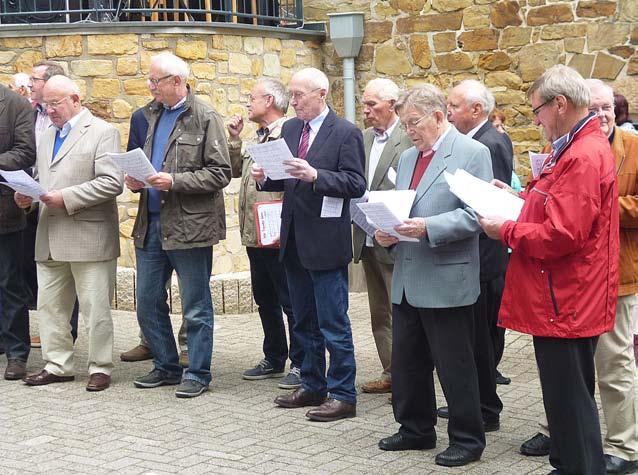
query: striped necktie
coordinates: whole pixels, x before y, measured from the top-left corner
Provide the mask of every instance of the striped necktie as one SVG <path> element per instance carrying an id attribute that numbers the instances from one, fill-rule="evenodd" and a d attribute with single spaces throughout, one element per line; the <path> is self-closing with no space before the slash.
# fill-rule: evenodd
<path id="1" fill-rule="evenodd" d="M 306 155 L 308 151 L 309 146 L 309 142 L 310 126 L 308 122 L 304 125 L 300 143 L 298 149 L 298 158 L 305 160 Z"/>

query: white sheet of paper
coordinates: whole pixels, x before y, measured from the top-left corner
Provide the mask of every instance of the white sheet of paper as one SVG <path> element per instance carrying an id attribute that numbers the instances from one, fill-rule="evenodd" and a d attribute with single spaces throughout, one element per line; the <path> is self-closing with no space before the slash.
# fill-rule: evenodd
<path id="1" fill-rule="evenodd" d="M 282 202 L 277 203 L 265 203 L 257 205 L 257 211 L 259 223 L 260 241 L 262 245 L 270 245 L 274 243 L 279 239 L 280 235 L 281 222 Z"/>
<path id="2" fill-rule="evenodd" d="M 465 203 L 476 211 L 480 216 L 499 216 L 511 220 L 516 221 L 524 204 L 524 200 L 506 191 L 480 179 L 461 169 L 457 169 L 453 175 L 445 170 L 444 175 L 450 186 L 450 191 Z"/>
<path id="3" fill-rule="evenodd" d="M 342 213 L 344 200 L 341 198 L 330 197 L 324 196 L 322 206 L 320 217 L 323 218 L 329 218 L 340 217 Z"/>
<path id="4" fill-rule="evenodd" d="M 136 148 L 137 149 L 122 153 L 107 153 L 108 156 L 113 159 L 118 166 L 128 175 L 135 179 L 144 183 L 146 188 L 150 188 L 152 186 L 145 180 L 151 176 L 157 174 L 157 172 L 143 150 Z"/>
<path id="5" fill-rule="evenodd" d="M 290 174 L 285 171 L 286 167 L 283 163 L 284 160 L 290 160 L 294 159 L 284 139 L 279 139 L 272 141 L 268 141 L 258 144 L 249 145 L 245 148 L 256 164 L 263 168 L 266 176 L 272 180 L 277 180 L 293 178 Z"/>
<path id="6" fill-rule="evenodd" d="M 389 181 L 394 185 L 396 185 L 396 180 L 397 174 L 395 170 L 391 167 L 388 169 L 387 176 Z"/>
<path id="7" fill-rule="evenodd" d="M 40 201 L 39 197 L 47 192 L 42 187 L 42 186 L 23 170 L 11 171 L 0 171 L 0 175 L 7 181 L 0 183 L 11 188 L 17 192 L 32 198 L 35 203 Z"/>
<path id="8" fill-rule="evenodd" d="M 545 153 L 535 153 L 531 152 L 528 152 L 529 156 L 529 161 L 531 166 L 533 177 L 535 178 L 541 173 L 543 164 L 545 160 L 549 155 Z"/>
<path id="9" fill-rule="evenodd" d="M 383 202 L 402 222 L 410 217 L 410 212 L 416 196 L 416 190 L 383 190 L 381 191 L 370 191 L 368 201 L 371 202 Z"/>
<path id="10" fill-rule="evenodd" d="M 365 232 L 368 237 L 373 238 L 375 233 L 376 229 L 367 219 L 365 215 L 357 205 L 359 203 L 366 203 L 368 200 L 369 192 L 367 191 L 362 197 L 350 200 L 350 213 L 352 221 L 360 228 Z"/>
<path id="11" fill-rule="evenodd" d="M 369 201 L 366 203 L 358 203 L 357 205 L 366 216 L 367 219 L 378 229 L 398 238 L 401 241 L 418 242 L 419 239 L 402 236 L 394 230 L 394 227 L 403 223 L 404 219 L 399 218 L 387 205 L 387 204 L 381 201 L 373 202 Z"/>

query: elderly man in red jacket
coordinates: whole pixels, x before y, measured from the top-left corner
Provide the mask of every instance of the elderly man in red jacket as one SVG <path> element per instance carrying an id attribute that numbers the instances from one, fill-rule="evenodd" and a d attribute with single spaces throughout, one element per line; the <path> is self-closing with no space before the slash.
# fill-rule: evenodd
<path id="1" fill-rule="evenodd" d="M 539 174 L 521 196 L 526 200 L 517 222 L 495 217 L 485 217 L 480 221 L 488 236 L 502 241 L 513 250 L 506 278 L 506 285 L 499 316 L 500 326 L 534 335 L 534 345 L 546 412 L 551 434 L 550 462 L 556 469 L 552 473 L 581 475 L 606 473 L 597 408 L 594 398 L 595 384 L 594 357 L 598 336 L 613 328 L 618 288 L 619 219 L 614 158 L 606 136 L 601 132 L 597 115 L 588 111 L 590 99 L 589 87 L 577 72 L 561 64 L 548 69 L 528 90 L 536 125 L 542 125 L 546 136 L 552 143 L 552 150 Z"/>

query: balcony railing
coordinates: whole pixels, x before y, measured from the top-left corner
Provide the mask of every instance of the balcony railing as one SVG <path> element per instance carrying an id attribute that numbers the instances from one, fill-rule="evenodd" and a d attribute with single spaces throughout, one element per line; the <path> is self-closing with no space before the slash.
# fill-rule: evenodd
<path id="1" fill-rule="evenodd" d="M 298 0 L 0 0 L 0 24 L 32 24 L 55 23 L 146 21 L 211 22 L 240 23 L 240 24 L 298 28 L 303 26 L 303 0 Z"/>

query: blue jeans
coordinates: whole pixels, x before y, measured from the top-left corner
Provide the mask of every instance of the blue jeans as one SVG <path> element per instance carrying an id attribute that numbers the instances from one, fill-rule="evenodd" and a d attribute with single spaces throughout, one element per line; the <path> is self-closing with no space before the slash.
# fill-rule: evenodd
<path id="1" fill-rule="evenodd" d="M 153 355 L 155 368 L 172 377 L 183 374 L 181 367 L 169 315 L 168 297 L 165 284 L 174 269 L 178 277 L 183 313 L 187 326 L 187 341 L 189 357 L 189 367 L 183 375 L 183 379 L 191 379 L 206 385 L 210 384 L 211 376 L 210 370 L 213 344 L 213 327 L 214 315 L 209 283 L 212 267 L 212 247 L 195 248 L 166 251 L 162 249 L 160 223 L 159 219 L 150 219 L 143 248 L 136 248 L 137 278 L 137 314 L 138 322 Z"/>
<path id="2" fill-rule="evenodd" d="M 303 360 L 303 350 L 296 335 L 294 314 L 291 307 L 287 281 L 284 267 L 278 260 L 279 249 L 247 247 L 246 251 L 250 262 L 251 282 L 253 294 L 258 310 L 264 332 L 263 349 L 265 358 L 277 369 L 284 369 L 287 357 L 290 357 L 291 365 L 300 368 Z M 282 309 L 287 315 L 290 344 L 290 352 L 288 348 Z"/>
<path id="3" fill-rule="evenodd" d="M 29 316 L 27 306 L 27 299 L 22 276 L 21 251 L 21 245 L 22 231 L 0 234 L 0 343 L 4 342 L 5 351 L 8 359 L 15 359 L 26 362 L 30 353 Z"/>
<path id="4" fill-rule="evenodd" d="M 289 238 L 284 257 L 284 263 L 295 320 L 295 329 L 304 352 L 301 374 L 304 389 L 324 396 L 328 393 L 332 398 L 350 404 L 356 404 L 356 391 L 355 387 L 356 367 L 350 322 L 347 314 L 348 306 L 348 275 L 347 266 L 331 270 L 315 271 L 305 269 L 299 259 L 295 241 Z M 326 374 L 325 348 L 330 354 L 330 365 Z"/>

